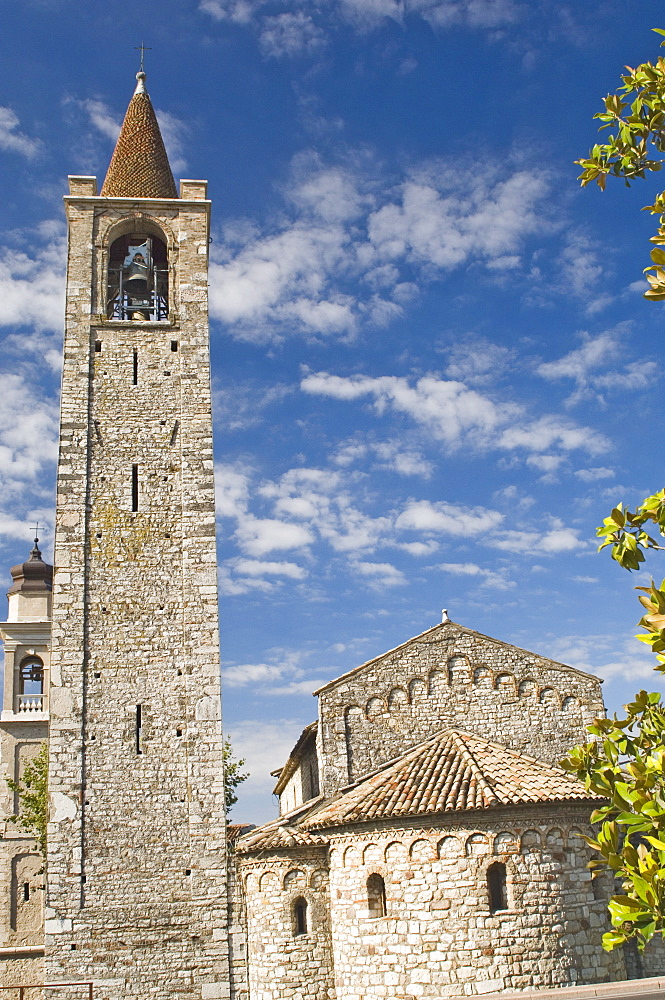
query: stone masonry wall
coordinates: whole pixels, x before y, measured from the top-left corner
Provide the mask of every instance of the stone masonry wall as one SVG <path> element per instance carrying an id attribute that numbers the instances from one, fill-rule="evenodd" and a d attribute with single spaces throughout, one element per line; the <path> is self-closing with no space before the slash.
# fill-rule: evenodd
<path id="1" fill-rule="evenodd" d="M 453 623 L 445 623 L 324 688 L 319 695 L 319 754 L 322 767 L 322 791 L 327 796 L 449 725 L 463 729 L 554 764 L 583 736 L 585 725 L 604 711 L 599 681 L 589 675 L 476 633 Z"/>
<path id="2" fill-rule="evenodd" d="M 244 856 L 238 861 L 246 895 L 250 997 L 254 1000 L 335 1000 L 331 950 L 328 869 L 325 849 L 295 849 L 282 854 L 266 852 L 259 858 Z M 298 934 L 294 909 L 296 901 L 303 899 L 307 902 L 307 933 Z"/>
<path id="3" fill-rule="evenodd" d="M 0 725 L 0 759 L 3 765 L 0 777 L 0 930 L 0 948 L 43 945 L 44 876 L 41 872 L 42 862 L 34 839 L 19 826 L 8 821 L 7 817 L 20 812 L 20 801 L 18 795 L 10 790 L 5 781 L 6 776 L 16 781 L 22 777 L 26 764 L 36 756 L 42 744 L 47 738 L 47 723 L 6 722 Z M 5 968 L 11 960 L 5 959 Z"/>
<path id="4" fill-rule="evenodd" d="M 279 809 L 281 815 L 287 813 L 319 794 L 319 775 L 318 758 L 314 738 L 300 755 L 297 766 L 279 796 Z"/>
<path id="5" fill-rule="evenodd" d="M 588 830 L 584 811 L 560 806 L 554 815 L 550 806 L 549 814 L 543 809 L 504 810 L 462 814 L 416 826 L 368 826 L 331 838 L 330 885 L 333 954 L 337 1000 L 369 1000 L 375 998 L 434 998 L 480 994 L 503 990 L 561 986 L 617 980 L 626 976 L 621 952 L 604 953 L 599 938 L 608 925 L 604 895 L 610 887 L 592 886 L 587 868 L 587 849 L 576 833 Z M 486 875 L 489 864 L 498 861 L 505 863 L 508 875 L 508 909 L 491 914 L 489 908 Z M 367 906 L 367 878 L 375 872 L 385 879 L 387 916 L 372 919 Z"/>
<path id="6" fill-rule="evenodd" d="M 88 181 L 74 178 L 75 196 L 68 198 L 69 254 L 56 525 L 51 692 L 51 740 L 48 908 L 46 914 L 46 973 L 50 980 L 95 978 L 101 996 L 140 997 L 148 987 L 153 998 L 194 997 L 215 1000 L 229 995 L 215 535 L 207 311 L 208 204 L 205 200 L 159 201 L 96 198 Z M 105 320 L 108 247 L 118 235 L 163 232 L 169 252 L 170 320 L 158 323 Z M 132 466 L 138 466 L 139 510 L 132 511 Z"/>
<path id="7" fill-rule="evenodd" d="M 249 1000 L 248 958 L 247 953 L 247 921 L 246 902 L 243 881 L 239 873 L 237 861 L 232 844 L 228 844 L 228 867 L 227 882 L 228 890 L 228 918 L 230 993 L 231 1000 Z"/>

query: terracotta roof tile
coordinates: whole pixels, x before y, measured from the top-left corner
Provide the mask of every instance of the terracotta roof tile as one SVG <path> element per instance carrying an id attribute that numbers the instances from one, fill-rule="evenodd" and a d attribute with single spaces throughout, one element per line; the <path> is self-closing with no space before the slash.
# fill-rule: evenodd
<path id="1" fill-rule="evenodd" d="M 554 801 L 593 800 L 581 783 L 558 768 L 459 730 L 446 730 L 409 751 L 374 774 L 366 777 L 335 800 L 312 810 L 300 821 L 300 829 L 313 830 L 382 818 L 408 816 Z"/>
<path id="2" fill-rule="evenodd" d="M 315 846 L 327 843 L 326 838 L 293 825 L 283 819 L 279 819 L 264 825 L 239 838 L 236 842 L 236 852 L 241 853 L 248 853 L 253 851 L 288 847 L 302 847 Z"/>
<path id="3" fill-rule="evenodd" d="M 143 84 L 146 75 L 139 72 L 137 88 L 129 104 L 101 192 L 103 197 L 177 198 L 176 188 L 156 116 L 152 104 Z"/>

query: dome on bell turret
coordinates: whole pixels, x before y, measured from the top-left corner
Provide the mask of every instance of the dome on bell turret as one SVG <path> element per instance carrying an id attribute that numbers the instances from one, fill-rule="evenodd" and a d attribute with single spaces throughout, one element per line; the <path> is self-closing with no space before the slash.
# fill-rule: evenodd
<path id="1" fill-rule="evenodd" d="M 11 568 L 10 572 L 13 580 L 13 584 L 7 593 L 8 596 L 21 593 L 52 592 L 53 567 L 43 561 L 41 552 L 38 546 L 38 540 L 37 536 L 34 540 L 34 547 L 30 552 L 28 560 Z"/>

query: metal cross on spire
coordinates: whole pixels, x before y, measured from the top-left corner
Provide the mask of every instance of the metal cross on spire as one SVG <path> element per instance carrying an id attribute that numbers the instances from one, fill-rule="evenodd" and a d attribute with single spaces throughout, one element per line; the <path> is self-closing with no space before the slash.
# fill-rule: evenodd
<path id="1" fill-rule="evenodd" d="M 146 47 L 142 42 L 140 46 L 136 46 L 134 50 L 140 50 L 141 54 L 140 64 L 140 68 L 139 72 L 144 73 L 144 55 L 145 51 L 151 50 L 151 47 Z"/>
<path id="2" fill-rule="evenodd" d="M 36 544 L 38 541 L 39 522 L 37 520 L 35 528 L 35 536 L 34 540 Z"/>

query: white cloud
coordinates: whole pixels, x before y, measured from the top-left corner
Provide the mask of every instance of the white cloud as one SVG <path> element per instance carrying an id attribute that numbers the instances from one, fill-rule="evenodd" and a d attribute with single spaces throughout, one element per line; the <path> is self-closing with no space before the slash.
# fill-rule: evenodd
<path id="1" fill-rule="evenodd" d="M 495 381 L 497 377 L 503 373 L 513 359 L 513 353 L 506 347 L 493 343 L 484 337 L 470 337 L 454 344 L 448 351 L 450 360 L 444 372 L 449 378 L 476 385 Z"/>
<path id="2" fill-rule="evenodd" d="M 20 250 L 0 246 L 0 326 L 24 327 L 31 326 L 38 331 L 60 331 L 64 321 L 64 283 L 66 243 L 60 235 L 52 237 L 46 245 L 34 251 L 33 257 Z M 34 242 L 34 234 L 25 233 L 24 242 Z"/>
<path id="3" fill-rule="evenodd" d="M 439 533 L 457 537 L 465 537 L 481 535 L 496 529 L 502 522 L 504 517 L 501 513 L 481 507 L 473 508 L 465 508 L 444 502 L 433 503 L 429 501 L 410 501 L 402 513 L 398 515 L 395 525 L 398 530 L 416 530 L 428 533 Z"/>
<path id="4" fill-rule="evenodd" d="M 35 396 L 34 385 L 20 373 L 5 372 L 2 376 L 2 391 L 0 395 L 0 472 L 4 490 L 14 492 L 25 484 L 38 484 L 44 469 L 54 464 L 57 458 L 58 422 L 57 401 L 42 394 Z"/>
<path id="5" fill-rule="evenodd" d="M 219 596 L 237 596 L 249 594 L 253 592 L 270 593 L 276 589 L 276 585 L 273 581 L 259 577 L 237 576 L 233 575 L 233 559 L 226 564 L 219 566 L 217 572 Z"/>
<path id="6" fill-rule="evenodd" d="M 252 686 L 267 681 L 280 680 L 283 670 L 279 665 L 273 664 L 257 663 L 259 664 L 239 664 L 222 669 L 222 684 L 231 687 Z"/>
<path id="7" fill-rule="evenodd" d="M 567 293 L 571 293 L 578 297 L 587 300 L 591 307 L 587 306 L 587 312 L 597 311 L 601 306 L 608 304 L 608 299 L 604 297 L 599 299 L 593 297 L 593 290 L 603 274 L 603 268 L 599 260 L 597 249 L 584 233 L 573 233 L 568 235 L 566 242 L 559 256 L 559 264 L 562 279 L 561 288 Z"/>
<path id="8" fill-rule="evenodd" d="M 415 557 L 425 557 L 433 554 L 440 548 L 439 543 L 430 538 L 428 541 L 408 542 L 394 543 L 395 547 Z"/>
<path id="9" fill-rule="evenodd" d="M 278 718 L 267 722 L 262 719 L 245 719 L 234 722 L 224 731 L 230 736 L 235 756 L 246 761 L 244 769 L 251 776 L 237 788 L 238 801 L 233 808 L 233 818 L 234 822 L 263 823 L 274 817 L 278 811 L 270 796 L 277 780 L 270 773 L 285 764 L 306 723 L 312 721 L 289 718 Z M 315 708 L 313 703 L 312 719 L 315 715 Z"/>
<path id="10" fill-rule="evenodd" d="M 477 578 L 480 586 L 490 587 L 496 590 L 505 590 L 516 586 L 514 581 L 507 579 L 505 573 L 493 571 L 482 567 L 474 563 L 442 563 L 437 567 L 442 571 L 456 575 Z"/>
<path id="11" fill-rule="evenodd" d="M 39 520 L 42 545 L 50 539 L 53 519 L 52 500 L 53 475 L 57 458 L 58 412 L 57 401 L 42 390 L 35 392 L 37 373 L 31 364 L 22 364 L 19 371 L 3 371 L 1 379 L 2 391 L 0 395 L 0 496 L 2 500 L 0 511 L 0 537 L 19 539 L 28 546 L 33 534 L 35 523 Z"/>
<path id="12" fill-rule="evenodd" d="M 413 262 L 444 269 L 455 268 L 470 259 L 482 261 L 494 259 L 519 248 L 525 236 L 542 228 L 543 221 L 536 208 L 546 192 L 546 182 L 528 171 L 520 171 L 505 179 L 496 177 L 488 170 L 463 171 L 457 180 L 449 173 L 438 175 L 445 167 L 442 163 L 403 183 L 399 202 L 385 205 L 370 217 L 368 229 L 371 244 L 381 260 L 406 259 Z"/>
<path id="13" fill-rule="evenodd" d="M 339 474 L 325 470 L 302 468 L 289 470 L 275 483 L 265 484 L 260 491 L 262 495 L 273 500 L 275 513 L 280 516 L 290 517 L 310 521 L 310 530 L 326 541 L 337 552 L 354 552 L 375 548 L 380 541 L 391 529 L 391 520 L 387 517 L 371 517 L 359 510 L 344 485 Z"/>
<path id="14" fill-rule="evenodd" d="M 179 118 L 172 113 L 155 107 L 155 111 L 171 168 L 175 175 L 181 175 L 188 167 L 185 152 L 190 131 L 187 122 Z"/>
<path id="15" fill-rule="evenodd" d="M 255 14 L 266 0 L 200 0 L 199 9 L 212 16 L 214 20 L 223 21 L 228 20 L 238 24 L 245 25 L 251 22 Z"/>
<path id="16" fill-rule="evenodd" d="M 435 279 L 441 272 L 475 262 L 483 267 L 521 247 L 529 235 L 544 228 L 540 203 L 546 194 L 546 181 L 523 170 L 501 175 L 484 163 L 474 163 L 467 172 L 440 161 L 426 163 L 396 186 L 377 176 L 377 167 L 366 154 L 347 155 L 345 165 L 329 166 L 311 152 L 294 156 L 290 181 L 283 190 L 287 210 L 262 228 L 244 219 L 226 227 L 223 240 L 213 243 L 210 298 L 211 316 L 229 325 L 238 337 L 259 340 L 295 334 L 352 337 L 362 322 L 382 326 L 392 321 L 418 290 L 412 276 L 415 267 L 421 282 Z"/>
<path id="17" fill-rule="evenodd" d="M 361 375 L 346 377 L 320 372 L 307 375 L 301 380 L 301 389 L 308 393 L 348 401 L 369 397 L 373 400 L 376 411 L 381 414 L 389 407 L 414 419 L 417 423 L 426 425 L 436 436 L 452 447 L 457 447 L 466 435 L 485 440 L 502 424 L 518 414 L 518 408 L 510 404 L 498 404 L 460 382 L 440 379 L 433 375 L 424 376 L 412 387 L 407 379 L 394 376 L 366 377 Z"/>
<path id="18" fill-rule="evenodd" d="M 576 470 L 574 474 L 584 482 L 593 482 L 607 478 L 612 478 L 616 475 L 613 469 L 605 467 L 590 467 Z"/>
<path id="19" fill-rule="evenodd" d="M 241 550 L 252 556 L 260 557 L 277 550 L 306 549 L 314 540 L 313 534 L 304 526 L 270 518 L 258 518 L 247 515 L 239 524 L 236 530 L 235 535 Z"/>
<path id="20" fill-rule="evenodd" d="M 425 457 L 419 449 L 406 447 L 400 439 L 381 441 L 363 441 L 352 439 L 339 445 L 332 458 L 334 463 L 345 468 L 370 457 L 373 467 L 390 470 L 402 476 L 418 476 L 425 479 L 430 478 L 434 471 L 434 464 Z"/>
<path id="21" fill-rule="evenodd" d="M 557 446 L 565 451 L 580 449 L 595 454 L 607 451 L 610 444 L 602 434 L 588 427 L 579 425 L 558 416 L 546 415 L 532 422 L 528 422 L 520 426 L 514 426 L 504 430 L 497 441 L 498 447 L 513 450 L 520 448 L 533 451 L 544 451 Z"/>
<path id="22" fill-rule="evenodd" d="M 294 563 L 288 562 L 263 561 L 257 560 L 239 559 L 235 564 L 235 568 L 237 573 L 244 576 L 256 577 L 265 575 L 270 576 L 283 576 L 298 580 L 303 579 L 307 576 L 307 571 L 302 567 Z"/>
<path id="23" fill-rule="evenodd" d="M 220 463 L 215 466 L 215 487 L 216 513 L 218 518 L 239 518 L 245 514 L 249 497 L 250 470 L 227 464 Z"/>
<path id="24" fill-rule="evenodd" d="M 337 272 L 346 254 L 347 236 L 340 226 L 307 225 L 295 223 L 279 232 L 254 239 L 236 252 L 227 250 L 220 261 L 218 245 L 214 247 L 210 268 L 210 308 L 212 317 L 233 326 L 238 334 L 249 339 L 265 339 L 273 335 L 273 328 L 328 335 L 352 332 L 356 326 L 355 303 L 352 297 L 331 287 L 329 278 Z"/>
<path id="25" fill-rule="evenodd" d="M 401 571 L 390 563 L 378 563 L 363 561 L 355 561 L 350 564 L 350 568 L 360 575 L 368 579 L 370 586 L 374 588 L 380 588 L 404 585 L 408 582 L 407 579 Z"/>
<path id="26" fill-rule="evenodd" d="M 566 402 L 571 406 L 588 397 L 604 402 L 604 391 L 611 390 L 635 391 L 646 387 L 652 383 L 657 375 L 658 369 L 656 362 L 644 360 L 632 361 L 608 371 L 602 370 L 615 362 L 620 362 L 626 351 L 625 341 L 628 335 L 628 326 L 624 324 L 593 337 L 584 332 L 580 334 L 582 345 L 555 361 L 541 363 L 536 369 L 537 374 L 550 381 L 570 379 L 575 383 L 576 389 Z"/>
<path id="27" fill-rule="evenodd" d="M 19 119 L 11 108 L 4 106 L 0 106 L 0 150 L 17 153 L 30 159 L 36 156 L 42 146 L 38 140 L 30 138 L 18 130 Z"/>
<path id="28" fill-rule="evenodd" d="M 262 20 L 260 32 L 260 44 L 264 54 L 275 58 L 305 55 L 310 56 L 320 50 L 325 44 L 325 37 L 321 28 L 314 24 L 312 18 L 301 11 L 293 13 L 289 12 L 267 17 Z"/>
<path id="29" fill-rule="evenodd" d="M 121 121 L 108 106 L 101 100 L 89 98 L 76 103 L 86 112 L 92 125 L 103 135 L 115 143 L 118 137 L 121 125 Z"/>
<path id="30" fill-rule="evenodd" d="M 542 530 L 520 530 L 510 529 L 500 533 L 496 533 L 487 539 L 487 544 L 497 549 L 523 555 L 540 554 L 554 555 L 587 547 L 590 543 L 580 539 L 578 530 L 564 527 L 558 519 L 553 519 L 551 526 Z"/>
<path id="31" fill-rule="evenodd" d="M 546 452 L 557 447 L 565 452 L 579 448 L 595 454 L 609 446 L 602 434 L 556 415 L 546 415 L 536 419 L 526 419 L 521 406 L 507 402 L 497 402 L 460 382 L 441 379 L 434 375 L 423 376 L 412 386 L 406 378 L 393 376 L 368 377 L 360 375 L 345 377 L 320 372 L 305 375 L 301 381 L 301 389 L 306 392 L 345 401 L 354 401 L 367 396 L 372 400 L 377 413 L 382 414 L 388 408 L 408 415 L 417 423 L 426 427 L 436 438 L 445 442 L 451 450 L 463 446 L 482 450 L 492 447 L 510 451 L 521 449 L 533 452 Z"/>
<path id="32" fill-rule="evenodd" d="M 401 24 L 408 17 L 420 17 L 435 28 L 444 29 L 463 24 L 472 29 L 491 31 L 516 19 L 520 7 L 512 0 L 330 0 L 325 4 L 311 5 L 305 0 L 294 0 L 289 5 L 293 17 L 303 8 L 317 17 L 317 31 L 330 33 L 341 23 L 351 24 L 360 32 L 371 31 L 388 18 Z M 262 32 L 265 22 L 273 20 L 273 16 L 262 16 L 267 0 L 200 0 L 199 9 L 217 21 L 228 21 L 243 26 L 251 26 Z"/>
<path id="33" fill-rule="evenodd" d="M 654 668 L 655 658 L 647 653 L 645 647 L 635 639 L 603 633 L 602 634 L 555 636 L 551 639 L 548 649 L 548 655 L 575 668 L 589 672 L 607 680 L 618 679 L 634 682 L 638 679 L 655 679 Z"/>

